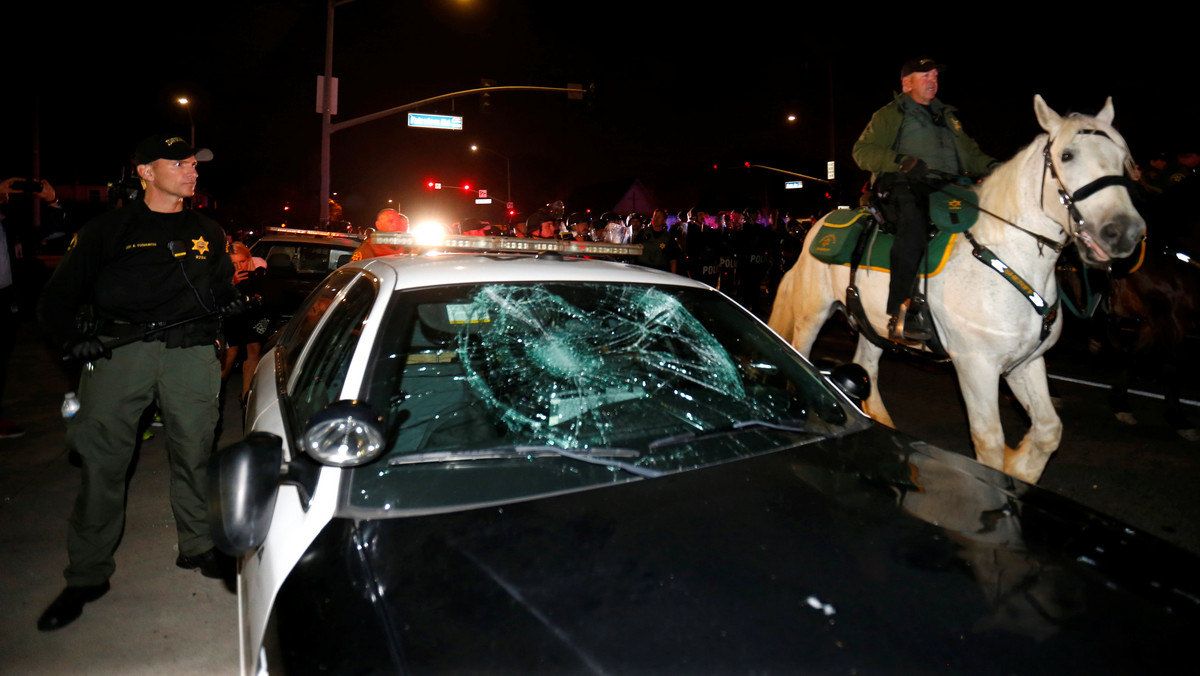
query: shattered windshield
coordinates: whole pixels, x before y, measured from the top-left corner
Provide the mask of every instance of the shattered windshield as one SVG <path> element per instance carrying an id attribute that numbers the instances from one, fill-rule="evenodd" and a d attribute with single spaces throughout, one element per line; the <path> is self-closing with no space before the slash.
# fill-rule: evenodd
<path id="1" fill-rule="evenodd" d="M 433 507 L 437 501 L 479 502 L 662 474 L 707 465 L 820 439 L 863 424 L 779 339 L 718 293 L 704 289 L 576 282 L 535 284 L 485 284 L 418 290 L 396 295 L 368 378 L 369 400 L 386 420 L 391 450 L 379 461 L 356 470 L 349 501 L 357 508 Z"/>

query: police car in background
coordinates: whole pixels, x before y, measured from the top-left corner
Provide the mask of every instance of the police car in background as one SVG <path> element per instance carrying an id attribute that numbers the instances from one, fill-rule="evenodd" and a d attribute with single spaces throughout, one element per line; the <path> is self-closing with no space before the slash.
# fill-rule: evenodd
<path id="1" fill-rule="evenodd" d="M 332 272 L 349 261 L 354 252 L 366 238 L 362 235 L 302 229 L 273 227 L 267 229 L 266 234 L 250 247 L 252 255 L 267 262 L 258 291 L 272 321 L 270 335 L 287 321 L 312 291 Z"/>
<path id="2" fill-rule="evenodd" d="M 635 253 L 626 245 L 451 236 L 435 244 L 388 232 L 375 238 L 420 253 L 359 261 L 340 267 L 318 286 L 261 361 L 246 412 L 248 437 L 216 455 L 211 468 L 213 536 L 225 551 L 240 557 L 238 587 L 242 673 L 909 673 L 1148 672 L 1182 665 L 1200 628 L 1200 561 L 1181 550 L 964 457 L 934 448 L 869 421 L 842 390 L 864 396 L 862 371 L 849 366 L 824 376 L 756 318 L 715 290 L 683 277 L 597 258 Z"/>

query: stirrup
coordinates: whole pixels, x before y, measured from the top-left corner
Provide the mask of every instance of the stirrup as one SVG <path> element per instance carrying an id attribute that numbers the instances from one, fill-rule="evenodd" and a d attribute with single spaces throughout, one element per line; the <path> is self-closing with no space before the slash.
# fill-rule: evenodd
<path id="1" fill-rule="evenodd" d="M 898 315 L 890 315 L 887 327 L 887 339 L 891 342 L 910 347 L 919 347 L 920 343 L 907 338 L 905 335 L 904 320 L 904 311 L 903 310 Z"/>
<path id="2" fill-rule="evenodd" d="M 926 303 L 922 296 L 916 296 L 902 305 L 901 310 L 905 318 L 901 326 L 901 333 L 904 340 L 924 343 L 933 337 L 933 331 L 929 321 Z"/>

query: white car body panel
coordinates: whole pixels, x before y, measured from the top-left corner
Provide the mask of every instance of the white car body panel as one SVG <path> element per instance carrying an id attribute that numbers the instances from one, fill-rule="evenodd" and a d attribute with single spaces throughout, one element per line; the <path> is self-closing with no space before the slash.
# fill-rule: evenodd
<path id="1" fill-rule="evenodd" d="M 365 323 L 340 395 L 344 400 L 357 398 L 378 332 L 385 323 L 380 320 L 394 293 L 420 288 L 487 282 L 607 282 L 702 287 L 706 286 L 687 278 L 642 267 L 604 261 L 562 260 L 539 260 L 526 256 L 503 257 L 463 254 L 435 254 L 419 256 L 407 255 L 377 258 L 351 264 L 377 277 L 380 289 Z M 241 557 L 238 579 L 241 674 L 261 673 L 260 653 L 275 598 L 293 567 L 335 514 L 342 468 L 322 466 L 311 502 L 305 509 L 298 487 L 284 484 L 279 487 L 268 536 L 258 549 Z M 263 354 L 247 400 L 245 431 L 269 432 L 282 438 L 285 463 L 294 458 L 279 402 L 275 348 Z M 306 344 L 287 385 L 290 390 L 295 387 L 296 374 L 310 355 Z M 349 284 L 336 296 L 339 301 L 357 280 Z M 314 332 L 314 336 L 324 328 L 328 313 Z"/>

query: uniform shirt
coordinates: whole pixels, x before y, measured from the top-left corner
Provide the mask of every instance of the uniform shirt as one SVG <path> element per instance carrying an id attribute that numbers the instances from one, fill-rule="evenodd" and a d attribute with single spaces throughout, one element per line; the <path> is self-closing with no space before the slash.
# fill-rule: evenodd
<path id="1" fill-rule="evenodd" d="M 924 160 L 929 168 L 951 174 L 982 174 L 988 172 L 996 160 L 981 151 L 976 142 L 966 134 L 956 114 L 956 109 L 934 98 L 928 106 L 919 105 L 907 94 L 902 94 L 875 113 L 853 147 L 852 157 L 861 169 L 873 172 L 875 179 L 879 174 L 900 172 L 900 161 L 903 156 L 911 156 Z"/>
<path id="2" fill-rule="evenodd" d="M 138 324 L 167 323 L 202 315 L 238 297 L 232 282 L 234 267 L 225 249 L 225 234 L 217 223 L 191 210 L 169 213 L 152 212 L 142 201 L 97 217 L 81 228 L 43 292 L 39 314 L 53 336 L 65 345 L 82 337 L 76 326 L 76 316 L 83 306 L 91 305 L 94 318 Z M 189 344 L 200 344 L 216 337 L 220 319 L 214 318 L 189 328 Z"/>

